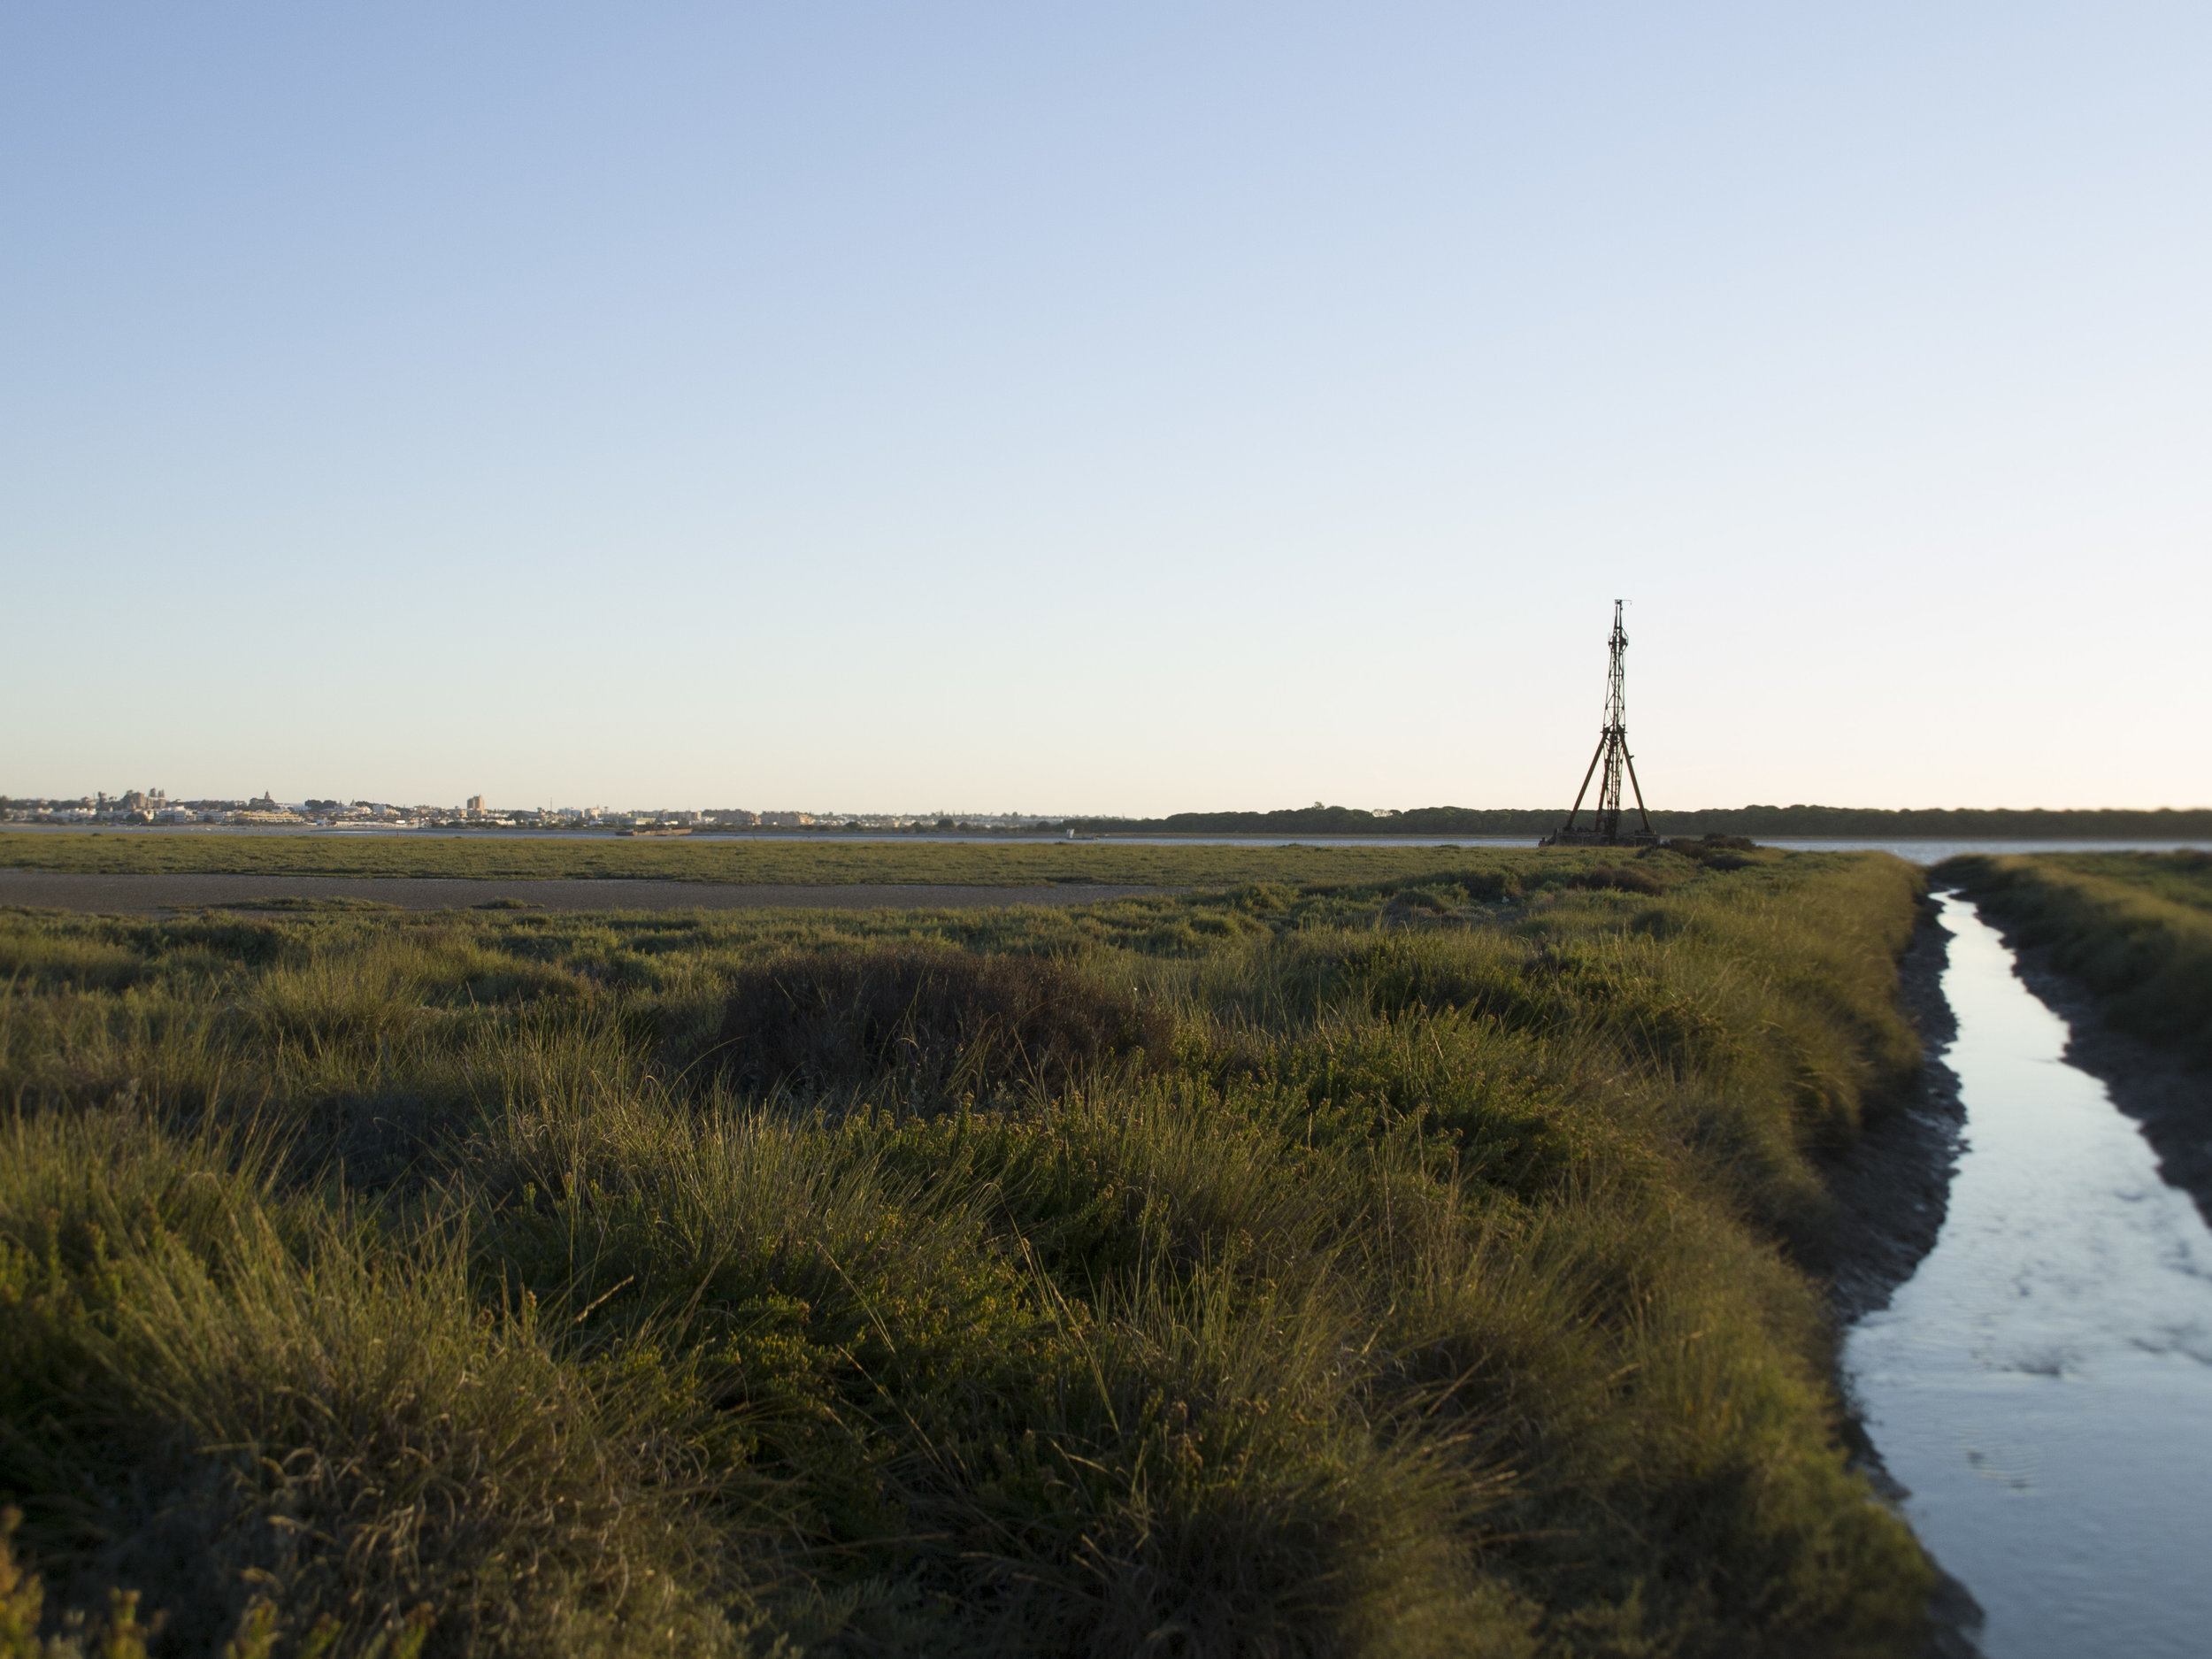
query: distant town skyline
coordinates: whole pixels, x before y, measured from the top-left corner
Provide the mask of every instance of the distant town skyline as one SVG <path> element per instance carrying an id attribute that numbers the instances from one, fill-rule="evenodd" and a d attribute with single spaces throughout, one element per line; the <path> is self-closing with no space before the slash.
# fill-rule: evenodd
<path id="1" fill-rule="evenodd" d="M 280 800 L 270 792 L 250 797 L 174 795 L 159 787 L 47 797 L 15 796 L 0 791 L 0 824 L 139 823 L 152 825 L 250 825 L 281 820 L 376 823 L 425 821 L 460 823 L 526 821 L 591 824 L 647 821 L 722 827 L 808 827 L 818 824 L 890 828 L 969 826 L 1004 827 L 1058 822 L 1080 815 L 941 808 L 891 813 L 814 808 L 752 808 L 673 805 L 610 807 L 496 803 L 474 794 L 457 805 L 417 801 L 388 801 L 307 795 Z"/>
<path id="2" fill-rule="evenodd" d="M 1561 806 L 1355 808 L 1321 803 L 1259 812 L 1194 810 L 1169 814 L 984 811 L 951 809 L 891 813 L 824 810 L 713 807 L 513 807 L 472 796 L 460 806 L 317 797 L 280 802 L 273 797 L 180 799 L 157 789 L 57 798 L 0 795 L 0 827 L 246 829 L 618 831 L 623 833 L 744 833 L 794 831 L 1132 833 L 1219 835 L 1525 836 L 1561 827 Z M 1921 808 L 1890 810 L 1823 803 L 1754 803 L 1653 810 L 1650 818 L 1663 834 L 1729 833 L 1778 837 L 1907 838 L 1965 835 L 2106 841 L 2148 837 L 2200 848 L 2212 834 L 2212 809 Z"/>
<path id="3" fill-rule="evenodd" d="M 0 21 L 0 787 L 33 795 L 151 779 L 214 793 L 464 801 L 1025 802 L 1087 813 L 1270 808 L 1301 800 L 1535 803 L 1569 799 L 1598 732 L 1611 602 L 1628 599 L 1628 718 L 1640 778 L 1655 807 L 1749 802 L 2151 807 L 2212 803 L 2212 757 L 2195 733 L 2212 581 L 2212 8 L 2165 6 L 1502 6 L 723 9 L 309 8 L 250 1 L 218 10 L 13 8 Z"/>

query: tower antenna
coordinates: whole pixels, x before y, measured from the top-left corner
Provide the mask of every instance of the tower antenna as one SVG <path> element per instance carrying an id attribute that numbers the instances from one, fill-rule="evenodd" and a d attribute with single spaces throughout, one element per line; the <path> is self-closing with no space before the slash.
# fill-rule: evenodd
<path id="1" fill-rule="evenodd" d="M 1640 791 L 1625 733 L 1624 654 L 1628 641 L 1623 621 L 1623 601 L 1617 599 L 1609 647 L 1608 692 L 1604 723 L 1598 744 L 1565 825 L 1539 844 L 1545 846 L 1651 845 L 1656 842 Z M 1578 818 L 1593 778 L 1601 776 L 1600 791 L 1592 826 L 1586 829 L 1578 826 Z M 1633 796 L 1640 828 L 1622 833 L 1624 773 Z"/>

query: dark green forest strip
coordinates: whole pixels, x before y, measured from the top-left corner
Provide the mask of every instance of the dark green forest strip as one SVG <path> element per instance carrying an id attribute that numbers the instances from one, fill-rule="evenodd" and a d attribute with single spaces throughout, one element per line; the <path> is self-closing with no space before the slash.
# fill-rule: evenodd
<path id="1" fill-rule="evenodd" d="M 522 912 L 124 919 L 0 913 L 0 1501 L 24 1511 L 13 1555 L 45 1575 L 45 1617 L 85 1611 L 89 1647 L 119 1587 L 165 1615 L 175 1651 L 358 1654 L 402 1637 L 427 1653 L 949 1655 L 1916 1654 L 1932 1572 L 1910 1533 L 1846 1464 L 1818 1269 L 1837 1240 L 1822 1168 L 1917 1062 L 1893 996 L 1920 878 L 1893 858 L 1715 852 L 1604 863 L 1463 856 L 1425 879 L 1269 886 L 1067 910 L 579 917 Z"/>
<path id="2" fill-rule="evenodd" d="M 2195 1062 L 2212 1063 L 2212 855 L 2183 851 L 2176 854 L 2108 853 L 1961 857 L 1937 866 L 1936 878 L 1955 883 L 2019 943 L 2047 949 L 2051 964 L 2093 993 L 2118 1028 L 2171 1048 Z"/>
<path id="3" fill-rule="evenodd" d="M 1652 811 L 1654 829 L 1667 837 L 1719 833 L 1765 838 L 1962 840 L 2212 840 L 2212 810 L 1881 810 L 1802 805 L 1755 805 L 1743 808 Z M 1345 807 L 1320 806 L 1263 812 L 1192 812 L 1150 819 L 1103 818 L 1069 819 L 1070 826 L 1087 832 L 1212 834 L 1541 836 L 1558 827 L 1567 810 L 1427 807 L 1380 816 Z"/>

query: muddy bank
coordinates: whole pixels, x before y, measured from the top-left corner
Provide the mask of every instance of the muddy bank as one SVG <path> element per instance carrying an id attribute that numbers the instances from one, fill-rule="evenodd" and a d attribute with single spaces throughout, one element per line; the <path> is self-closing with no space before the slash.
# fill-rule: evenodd
<path id="1" fill-rule="evenodd" d="M 1909 1279 L 1936 1240 L 1947 1212 L 1950 1182 L 1961 1147 L 1965 1116 L 1957 1078 L 1942 1057 L 1957 1030 L 1940 984 L 1950 933 L 1927 911 L 1900 967 L 1900 999 L 1924 1045 L 1924 1065 L 1902 1094 L 1871 1109 L 1857 1145 L 1826 1168 L 1828 1185 L 1845 1213 L 1832 1267 L 1832 1305 L 1840 1326 L 1886 1306 L 1896 1287 Z"/>
<path id="2" fill-rule="evenodd" d="M 2104 1083 L 2116 1107 L 2139 1125 L 2158 1157 L 2161 1174 L 2167 1183 L 2188 1194 L 2207 1222 L 2212 1225 L 2212 1069 L 2192 1064 L 2170 1049 L 2114 1027 L 2108 1020 L 2102 998 L 2054 965 L 2050 947 L 2025 945 L 1994 909 L 1984 909 L 1983 915 L 2014 952 L 2016 973 L 2032 993 L 2069 1025 L 2065 1060 Z"/>
<path id="3" fill-rule="evenodd" d="M 1951 935 L 1930 913 L 1901 964 L 1899 997 L 1923 1039 L 1926 1059 L 1907 1092 L 1870 1115 L 1861 1142 L 1827 1169 L 1830 1187 L 1845 1212 L 1836 1258 L 1831 1264 L 1831 1301 L 1839 1331 L 1886 1307 L 1932 1248 L 1948 1212 L 1952 1181 L 1964 1144 L 1965 1114 L 1959 1079 L 1946 1058 L 1959 1029 L 1941 985 Z M 2212 1221 L 2212 1074 L 2107 1023 L 2096 995 L 2052 966 L 2047 950 L 2028 947 L 1993 913 L 1983 918 L 2002 934 L 2021 982 L 2070 1026 L 2065 1060 L 2103 1083 L 2116 1106 L 2142 1125 L 2167 1181 L 2186 1192 Z M 1984 1612 L 1962 1582 L 1943 1572 L 1931 1609 L 1930 1659 L 1979 1659 Z M 1846 1441 L 1855 1463 L 1890 1502 L 1900 1504 L 1911 1494 L 1886 1468 L 1847 1390 Z"/>
<path id="4" fill-rule="evenodd" d="M 1924 1062 L 1903 1092 L 1870 1112 L 1858 1143 L 1825 1170 L 1830 1188 L 1843 1210 L 1835 1255 L 1830 1264 L 1830 1299 L 1839 1333 L 1870 1312 L 1883 1309 L 1934 1246 L 1947 1211 L 1951 1179 L 1963 1143 L 1964 1111 L 1958 1078 L 1943 1058 L 1957 1026 L 1940 982 L 1951 935 L 1926 908 L 1912 943 L 1900 964 L 1899 1000 L 1923 1040 Z M 1977 1640 L 1985 1615 L 1969 1590 L 1939 1564 L 1924 1659 L 1983 1659 Z M 1886 1470 L 1847 1392 L 1843 1436 L 1854 1463 L 1893 1505 L 1910 1495 Z"/>

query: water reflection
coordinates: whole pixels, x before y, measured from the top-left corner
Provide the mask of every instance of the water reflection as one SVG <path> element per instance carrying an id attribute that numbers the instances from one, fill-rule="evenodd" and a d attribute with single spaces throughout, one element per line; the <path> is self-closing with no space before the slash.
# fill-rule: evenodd
<path id="1" fill-rule="evenodd" d="M 2149 1146 L 2095 1079 L 2062 1062 L 2068 1028 L 2013 976 L 2010 953 L 1968 902 L 1942 901 L 1953 939 L 1943 983 L 1960 1027 L 1947 1059 L 1961 1079 L 1969 1135 L 1938 1244 L 1888 1310 L 1862 1321 L 1846 1343 L 1846 1370 L 1891 1473 L 1912 1493 L 1905 1509 L 1930 1548 L 1987 1609 L 1984 1644 L 1992 1659 L 2092 1655 L 2198 1655 L 2212 1650 L 2212 1584 L 2203 1523 L 2212 1502 L 2212 1238 L 2188 1197 L 2162 1183 Z"/>

